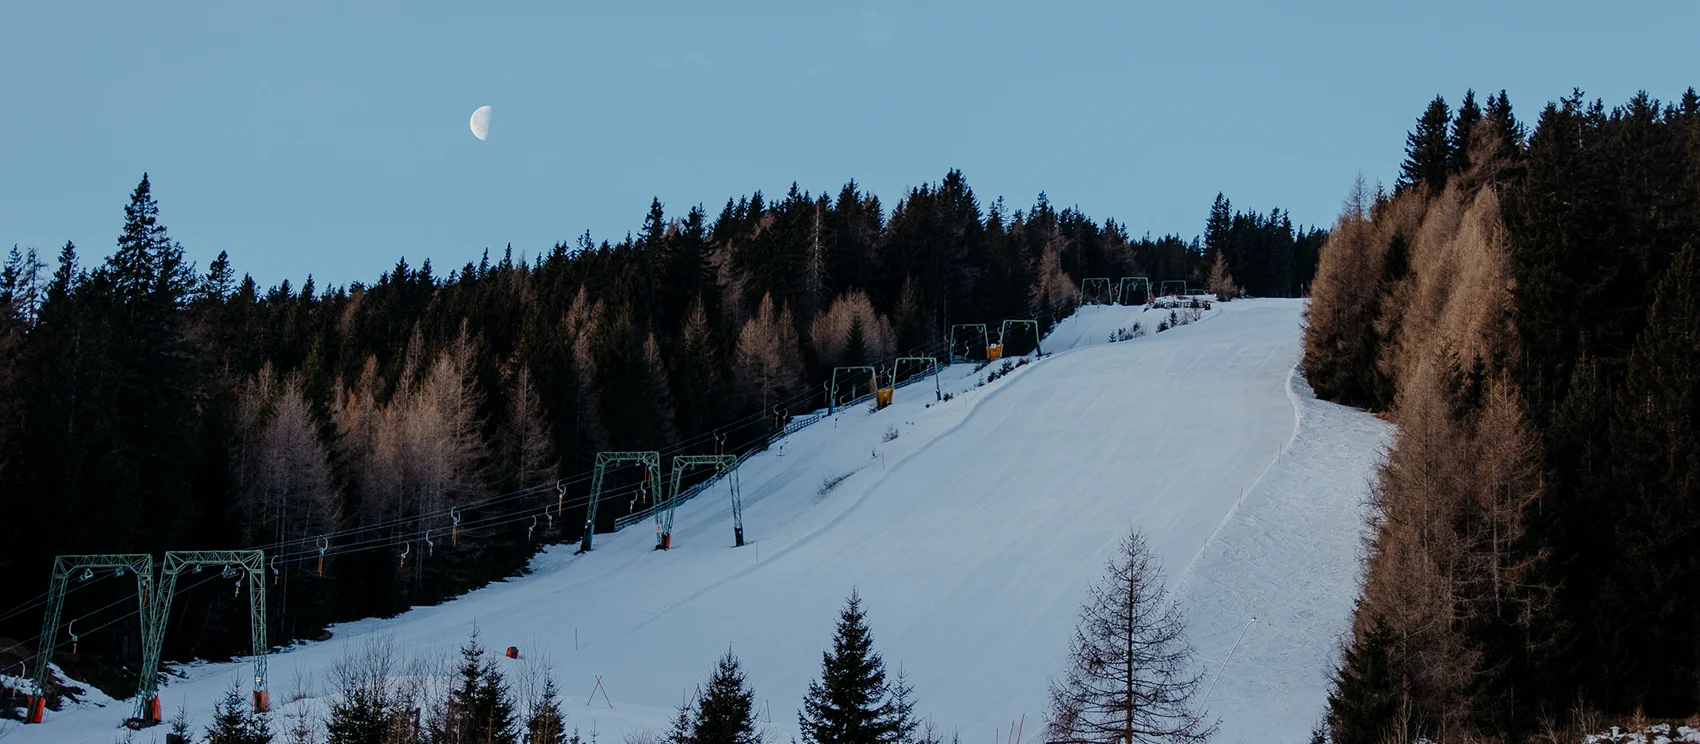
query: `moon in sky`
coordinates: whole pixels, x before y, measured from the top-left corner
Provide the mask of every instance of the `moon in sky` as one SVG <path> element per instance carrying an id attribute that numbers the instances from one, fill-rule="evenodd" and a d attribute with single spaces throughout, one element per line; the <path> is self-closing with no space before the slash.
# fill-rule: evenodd
<path id="1" fill-rule="evenodd" d="M 488 134 L 492 109 L 488 104 L 475 110 L 470 118 L 470 128 L 475 137 L 482 141 L 486 140 Z"/>

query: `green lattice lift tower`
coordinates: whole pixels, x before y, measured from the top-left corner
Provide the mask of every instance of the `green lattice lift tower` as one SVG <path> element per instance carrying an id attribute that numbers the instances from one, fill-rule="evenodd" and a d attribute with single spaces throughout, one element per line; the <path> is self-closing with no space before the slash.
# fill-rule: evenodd
<path id="1" fill-rule="evenodd" d="M 935 401 L 942 400 L 942 387 L 937 374 L 939 365 L 938 360 L 932 357 L 916 356 L 905 356 L 896 358 L 893 365 L 892 382 L 895 387 L 898 373 L 905 362 L 919 362 L 925 364 L 924 371 L 920 374 L 932 374 L 935 381 Z"/>
<path id="2" fill-rule="evenodd" d="M 1139 287 L 1143 287 L 1142 297 L 1147 301 L 1154 298 L 1149 278 L 1143 276 L 1123 277 L 1118 284 L 1116 302 L 1120 304 L 1127 304 L 1130 296 L 1130 290 Z"/>
<path id="3" fill-rule="evenodd" d="M 604 485 L 605 473 L 609 467 L 631 463 L 645 468 L 649 483 L 658 488 L 661 482 L 660 469 L 660 453 L 656 451 L 605 451 L 598 453 L 593 474 L 591 492 L 584 531 L 579 552 L 588 552 L 592 550 L 596 516 Z"/>
<path id="4" fill-rule="evenodd" d="M 670 549 L 674 512 L 680 500 L 683 476 L 688 470 L 700 467 L 717 467 L 728 480 L 734 525 L 735 546 L 744 546 L 744 538 L 741 514 L 741 498 L 737 468 L 737 457 L 729 454 L 718 455 L 686 455 L 673 457 L 671 476 L 671 488 L 666 505 L 656 513 L 657 536 L 657 549 Z"/>
<path id="5" fill-rule="evenodd" d="M 41 634 L 37 645 L 33 683 L 25 719 L 31 723 L 40 723 L 44 714 L 46 693 L 45 684 L 47 672 L 55 651 L 64 602 L 72 577 L 82 582 L 97 579 L 97 572 L 111 571 L 116 578 L 134 573 L 137 584 L 138 613 L 144 642 L 149 636 L 151 619 L 148 610 L 154 575 L 152 557 L 146 554 L 97 554 L 93 555 L 61 555 L 56 557 L 50 579 L 47 605 L 45 609 Z M 138 697 L 138 718 L 144 710 Z"/>
<path id="6" fill-rule="evenodd" d="M 828 396 L 828 410 L 829 416 L 835 412 L 837 404 L 836 397 L 840 372 L 851 372 L 866 371 L 869 377 L 870 395 L 878 388 L 878 374 L 873 366 L 844 366 L 834 368 L 831 379 Z"/>
<path id="7" fill-rule="evenodd" d="M 149 632 L 144 636 L 144 655 L 137 715 L 130 725 L 137 728 L 160 722 L 157 694 L 157 679 L 165 633 L 178 578 L 184 570 L 196 572 L 209 567 L 221 568 L 224 576 L 237 581 L 238 592 L 244 579 L 248 588 L 254 667 L 253 701 L 256 712 L 269 712 L 269 695 L 266 682 L 267 623 L 264 573 L 265 561 L 263 550 L 233 550 L 229 551 L 167 551 L 160 576 L 160 591 L 150 606 Z"/>
<path id="8" fill-rule="evenodd" d="M 1005 319 L 1000 329 L 999 347 L 1005 347 L 1008 340 L 1007 335 L 1012 323 L 1019 326 L 1028 326 L 1032 328 L 1035 344 L 1035 351 L 1038 356 L 1043 356 L 1040 330 L 1037 320 L 1027 319 Z"/>
<path id="9" fill-rule="evenodd" d="M 982 350 L 991 345 L 987 326 L 982 323 L 967 323 L 965 324 L 955 324 L 951 326 L 947 339 L 949 345 L 947 361 L 956 354 L 958 337 L 957 333 L 959 328 L 979 329 Z M 964 354 L 965 359 L 971 358 Z"/>
<path id="10" fill-rule="evenodd" d="M 1090 297 L 1093 304 L 1111 304 L 1113 300 L 1113 287 L 1108 277 L 1083 278 L 1081 289 L 1081 303 L 1085 305 Z"/>

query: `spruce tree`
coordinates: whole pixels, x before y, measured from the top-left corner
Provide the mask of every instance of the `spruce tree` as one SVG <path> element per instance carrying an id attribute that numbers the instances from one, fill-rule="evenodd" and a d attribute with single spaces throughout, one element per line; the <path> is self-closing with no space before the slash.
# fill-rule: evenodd
<path id="1" fill-rule="evenodd" d="M 719 660 L 699 700 L 691 740 L 693 744 L 759 744 L 762 738 L 755 727 L 754 693 L 748 684 L 736 656 L 729 650 Z"/>
<path id="2" fill-rule="evenodd" d="M 1233 220 L 1232 203 L 1219 191 L 1210 210 L 1204 235 L 1205 253 L 1203 259 L 1203 266 L 1212 266 L 1227 252 Z"/>
<path id="3" fill-rule="evenodd" d="M 461 651 L 462 662 L 459 668 L 460 683 L 450 694 L 443 720 L 434 735 L 440 744 L 516 744 L 517 735 L 513 707 L 505 681 L 494 660 L 487 655 L 479 641 L 479 632 L 475 627 Z"/>
<path id="4" fill-rule="evenodd" d="M 1447 172 L 1451 151 L 1451 145 L 1448 135 L 1448 125 L 1451 119 L 1451 113 L 1443 97 L 1437 96 L 1430 104 L 1418 121 L 1415 129 L 1407 135 L 1406 159 L 1402 167 L 1399 188 L 1404 189 L 1421 184 L 1426 186 L 1430 194 L 1437 195 L 1443 191 L 1447 180 Z"/>
<path id="5" fill-rule="evenodd" d="M 940 737 L 934 732 L 930 723 L 922 719 L 916 711 L 916 703 L 913 687 L 901 667 L 891 685 L 891 698 L 893 709 L 894 723 L 892 735 L 889 739 L 895 744 L 940 744 Z"/>
<path id="6" fill-rule="evenodd" d="M 1336 674 L 1328 701 L 1327 721 L 1333 744 L 1374 744 L 1398 738 L 1392 736 L 1401 700 L 1401 690 L 1393 672 L 1390 658 L 1394 640 L 1393 634 L 1382 619 L 1377 618 L 1370 630 L 1363 638 L 1345 649 L 1341 666 Z"/>
<path id="7" fill-rule="evenodd" d="M 272 737 L 269 727 L 269 721 L 265 715 L 252 712 L 238 687 L 233 686 L 226 689 L 220 700 L 215 703 L 213 720 L 206 731 L 206 744 L 270 744 Z"/>
<path id="8" fill-rule="evenodd" d="M 841 366 L 857 366 L 866 364 L 868 357 L 868 349 L 865 326 L 860 314 L 852 317 L 848 337 L 845 343 L 845 350 L 841 359 Z"/>
<path id="9" fill-rule="evenodd" d="M 688 703 L 681 703 L 677 709 L 671 728 L 663 741 L 667 744 L 694 744 L 696 727 L 694 711 Z"/>
<path id="10" fill-rule="evenodd" d="M 388 727 L 390 714 L 388 701 L 383 698 L 381 692 L 365 685 L 353 685 L 344 690 L 341 696 L 331 703 L 329 715 L 326 721 L 327 744 L 383 744 Z"/>
<path id="11" fill-rule="evenodd" d="M 1629 357 L 1626 381 L 1613 430 L 1613 440 L 1623 444 L 1616 454 L 1617 489 L 1624 506 L 1616 527 L 1611 593 L 1604 598 L 1614 610 L 1602 625 L 1607 628 L 1635 627 L 1634 633 L 1609 633 L 1615 642 L 1607 651 L 1614 683 L 1630 702 L 1654 715 L 1680 716 L 1700 707 L 1700 688 L 1695 682 L 1700 650 L 1700 615 L 1693 606 L 1694 588 L 1700 585 L 1700 261 L 1694 244 L 1688 244 L 1665 272 L 1656 293 L 1646 326 Z"/>
<path id="12" fill-rule="evenodd" d="M 1495 145 L 1494 153 L 1497 158 L 1508 160 L 1514 159 L 1521 153 L 1524 137 L 1522 126 L 1516 119 L 1506 92 L 1502 90 L 1496 95 L 1489 95 L 1484 113 L 1485 123 L 1492 128 Z"/>
<path id="13" fill-rule="evenodd" d="M 1466 92 L 1453 123 L 1451 142 L 1450 167 L 1453 172 L 1461 173 L 1469 169 L 1470 165 L 1469 153 L 1470 143 L 1474 129 L 1483 117 L 1483 112 L 1476 102 L 1473 89 Z"/>
<path id="14" fill-rule="evenodd" d="M 558 692 L 552 677 L 545 679 L 543 691 L 527 722 L 525 744 L 565 744 L 567 740 L 563 715 L 559 707 Z"/>
<path id="15" fill-rule="evenodd" d="M 872 636 L 858 594 L 853 591 L 841 613 L 831 650 L 823 654 L 821 678 L 810 683 L 799 718 L 802 740 L 807 744 L 893 744 L 896 732 L 896 710 L 890 699 L 882 659 L 872 646 Z"/>

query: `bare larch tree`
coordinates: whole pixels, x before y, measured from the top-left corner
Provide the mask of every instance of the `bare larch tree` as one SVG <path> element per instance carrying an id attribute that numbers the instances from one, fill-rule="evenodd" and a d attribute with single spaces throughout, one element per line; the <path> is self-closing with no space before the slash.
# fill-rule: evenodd
<path id="1" fill-rule="evenodd" d="M 1051 744 L 1100 744 L 1146 742 L 1200 742 L 1215 732 L 1192 707 L 1200 676 L 1194 670 L 1192 651 L 1185 638 L 1183 618 L 1175 604 L 1166 601 L 1159 566 L 1142 537 L 1134 531 L 1124 538 L 1107 564 L 1105 579 L 1090 590 L 1079 617 L 1065 675 L 1050 684 L 1051 708 L 1044 741 Z"/>

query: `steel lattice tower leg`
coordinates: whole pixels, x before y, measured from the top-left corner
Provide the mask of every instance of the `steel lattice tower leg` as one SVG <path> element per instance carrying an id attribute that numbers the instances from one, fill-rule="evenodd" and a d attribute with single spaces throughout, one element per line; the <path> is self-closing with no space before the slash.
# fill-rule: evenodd
<path id="1" fill-rule="evenodd" d="M 146 638 L 136 721 L 145 726 L 160 722 L 157 713 L 157 677 L 161 659 L 163 640 L 178 577 L 183 570 L 205 567 L 228 567 L 246 572 L 250 595 L 251 640 L 253 644 L 255 678 L 253 690 L 256 710 L 262 712 L 269 708 L 269 694 L 266 687 L 266 659 L 267 643 L 264 569 L 265 561 L 263 552 L 258 550 L 239 550 L 235 551 L 170 551 L 166 553 L 158 595 L 151 604 L 152 614 L 151 631 Z"/>
<path id="2" fill-rule="evenodd" d="M 658 549 L 670 549 L 671 537 L 675 510 L 682 497 L 681 487 L 684 474 L 691 468 L 706 466 L 719 467 L 722 475 L 728 478 L 731 492 L 734 522 L 734 536 L 737 547 L 743 545 L 743 530 L 741 516 L 741 497 L 738 486 L 737 457 L 728 454 L 721 455 L 677 456 L 673 457 L 671 487 L 666 504 L 658 509 L 655 516 L 658 536 Z"/>
<path id="3" fill-rule="evenodd" d="M 36 665 L 32 678 L 31 702 L 25 720 L 38 724 L 45 708 L 45 687 L 47 671 L 57 644 L 59 622 L 62 618 L 64 600 L 69 590 L 69 581 L 73 575 L 82 572 L 85 578 L 92 578 L 95 570 L 114 570 L 120 577 L 126 572 L 135 573 L 137 584 L 137 594 L 142 636 L 145 644 L 150 632 L 149 599 L 148 593 L 153 580 L 152 557 L 146 554 L 98 554 L 94 555 L 62 555 L 56 557 L 50 579 L 49 597 L 36 650 Z"/>
<path id="4" fill-rule="evenodd" d="M 655 489 L 661 489 L 660 464 L 660 453 L 656 451 L 599 451 L 593 475 L 591 493 L 587 511 L 587 517 L 581 542 L 580 553 L 592 551 L 596 516 L 605 480 L 605 474 L 608 467 L 624 463 L 636 463 L 646 468 L 651 483 Z"/>

